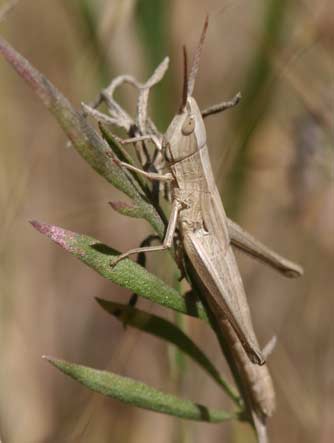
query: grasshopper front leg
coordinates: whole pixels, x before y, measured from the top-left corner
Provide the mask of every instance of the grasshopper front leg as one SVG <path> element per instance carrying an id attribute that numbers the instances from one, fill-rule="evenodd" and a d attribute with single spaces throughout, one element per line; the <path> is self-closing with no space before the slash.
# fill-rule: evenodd
<path id="1" fill-rule="evenodd" d="M 169 182 L 173 180 L 173 175 L 170 173 L 163 174 L 152 172 L 143 171 L 143 170 L 137 167 L 121 161 L 120 160 L 116 160 L 116 161 L 120 166 L 141 174 L 150 180 L 155 180 L 160 181 Z"/>
<path id="2" fill-rule="evenodd" d="M 169 173 L 162 174 L 153 172 L 148 172 L 135 166 L 129 164 L 118 159 L 117 157 L 113 156 L 113 160 L 120 166 L 127 169 L 131 170 L 142 175 L 150 180 L 155 181 L 170 182 L 174 180 L 173 174 Z M 116 140 L 123 145 L 145 140 L 151 140 L 161 151 L 161 144 L 157 137 L 150 135 L 146 135 L 135 137 L 128 139 L 122 139 L 114 135 L 113 136 Z"/>
<path id="3" fill-rule="evenodd" d="M 166 232 L 164 240 L 162 245 L 145 247 L 132 249 L 127 252 L 120 255 L 110 263 L 111 267 L 115 267 L 117 263 L 131 255 L 138 253 L 147 252 L 151 252 L 163 250 L 168 249 L 172 246 L 174 236 L 177 224 L 178 215 L 179 211 L 182 206 L 178 200 L 173 200 L 172 206 L 171 213 Z M 168 183 L 174 179 L 172 174 L 170 173 L 163 174 L 147 172 L 141 169 L 134 166 L 121 161 L 116 158 L 114 159 L 120 166 L 136 172 L 142 175 L 151 180 L 167 181 Z"/>

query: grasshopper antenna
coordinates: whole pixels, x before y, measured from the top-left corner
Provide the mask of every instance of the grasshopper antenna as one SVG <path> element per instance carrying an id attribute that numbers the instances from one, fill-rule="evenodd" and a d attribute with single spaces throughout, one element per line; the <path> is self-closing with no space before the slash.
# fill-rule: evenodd
<path id="1" fill-rule="evenodd" d="M 203 46 L 207 31 L 208 25 L 209 17 L 207 14 L 204 24 L 200 39 L 194 55 L 193 61 L 190 73 L 188 80 L 187 97 L 188 97 L 192 96 L 194 88 L 196 78 L 199 68 L 200 59 Z"/>
<path id="2" fill-rule="evenodd" d="M 188 93 L 188 59 L 186 47 L 187 46 L 183 45 L 183 84 L 182 101 L 179 110 L 180 113 L 185 109 L 187 101 Z"/>

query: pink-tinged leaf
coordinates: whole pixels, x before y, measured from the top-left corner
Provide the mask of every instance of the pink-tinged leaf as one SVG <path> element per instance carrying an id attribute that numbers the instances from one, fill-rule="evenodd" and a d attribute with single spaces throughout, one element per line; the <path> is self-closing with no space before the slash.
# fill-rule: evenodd
<path id="1" fill-rule="evenodd" d="M 93 127 L 86 120 L 81 114 L 76 111 L 66 97 L 42 74 L 36 69 L 20 54 L 12 47 L 4 39 L 0 37 L 0 52 L 7 61 L 16 71 L 31 87 L 44 104 L 55 117 L 62 128 L 78 152 L 96 171 L 117 188 L 127 194 L 136 204 L 142 211 L 142 217 L 146 219 L 153 227 L 161 238 L 164 232 L 164 224 L 154 207 L 148 202 L 143 197 L 139 188 L 130 180 L 125 172 L 112 160 L 112 152 L 109 145 Z"/>
<path id="2" fill-rule="evenodd" d="M 89 127 L 83 118 L 74 109 L 70 103 L 54 86 L 46 77 L 35 69 L 26 59 L 7 43 L 4 39 L 0 38 L 0 52 L 22 78 L 27 82 L 49 110 L 55 115 L 59 123 L 73 144 L 85 158 L 90 156 L 95 168 L 100 168 L 105 167 L 104 162 L 111 163 L 106 154 L 109 149 L 107 144 L 103 142 L 103 139 L 97 135 L 92 127 Z M 96 153 L 91 151 L 96 148 Z M 104 154 L 102 159 L 100 154 Z"/>
<path id="3" fill-rule="evenodd" d="M 56 226 L 43 223 L 34 220 L 30 222 L 32 226 L 42 234 L 48 237 L 64 249 L 74 255 L 84 255 L 84 252 L 75 247 L 79 235 L 71 231 L 67 231 L 61 228 Z"/>
<path id="4" fill-rule="evenodd" d="M 128 259 L 123 260 L 114 267 L 111 267 L 112 259 L 118 255 L 118 252 L 106 245 L 91 237 L 73 232 L 53 225 L 32 221 L 31 223 L 33 227 L 79 259 L 102 276 L 121 286 L 126 288 L 139 295 L 161 305 L 180 312 L 207 320 L 207 317 L 203 307 L 199 301 L 191 297 L 181 297 L 177 291 L 169 286 L 156 276 L 150 273 L 144 268 L 133 261 Z"/>

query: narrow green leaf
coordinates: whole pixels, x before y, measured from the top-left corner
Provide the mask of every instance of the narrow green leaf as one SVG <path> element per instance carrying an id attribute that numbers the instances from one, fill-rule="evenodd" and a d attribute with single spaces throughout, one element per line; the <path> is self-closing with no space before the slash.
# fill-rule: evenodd
<path id="1" fill-rule="evenodd" d="M 235 218 L 241 207 L 249 170 L 247 165 L 253 145 L 253 139 L 254 135 L 265 119 L 276 96 L 279 79 L 275 66 L 269 54 L 275 49 L 278 54 L 285 45 L 287 34 L 287 21 L 292 9 L 292 3 L 287 0 L 268 0 L 263 3 L 264 8 L 260 12 L 261 16 L 260 23 L 262 28 L 259 32 L 257 46 L 250 60 L 250 64 L 243 67 L 244 85 L 240 88 L 243 92 L 243 100 L 236 113 L 232 136 L 235 149 L 233 164 L 229 175 L 228 186 L 224 191 L 224 205 L 229 215 Z"/>
<path id="2" fill-rule="evenodd" d="M 114 136 L 106 126 L 99 122 L 98 125 L 100 129 L 102 135 L 110 147 L 115 153 L 119 159 L 129 164 L 134 166 L 136 165 L 131 156 L 126 149 L 116 142 Z M 137 174 L 136 172 L 127 170 L 126 173 L 134 178 L 144 192 L 147 193 L 148 189 L 147 183 L 145 179 L 141 174 Z"/>
<path id="3" fill-rule="evenodd" d="M 76 111 L 66 97 L 43 75 L 37 70 L 20 54 L 13 48 L 2 38 L 0 38 L 0 52 L 16 71 L 31 87 L 44 104 L 54 116 L 80 155 L 102 176 L 120 190 L 129 196 L 143 212 L 143 216 L 151 225 L 161 238 L 163 237 L 165 228 L 163 221 L 152 204 L 147 201 L 133 181 L 131 181 L 126 173 L 115 163 L 111 157 L 112 152 L 108 144 L 99 133 L 95 131 L 94 127 L 90 125 L 82 115 Z"/>
<path id="4" fill-rule="evenodd" d="M 184 400 L 170 394 L 164 393 L 141 382 L 109 372 L 98 370 L 49 357 L 45 357 L 50 363 L 91 390 L 132 405 L 138 407 L 149 410 L 174 416 L 179 418 L 214 423 L 220 423 L 227 420 L 240 418 L 240 414 L 236 413 L 229 413 L 222 410 L 210 409 L 205 406 L 191 402 L 190 400 Z"/>
<path id="5" fill-rule="evenodd" d="M 113 269 L 110 265 L 112 258 L 120 253 L 91 237 L 66 230 L 56 226 L 34 221 L 30 223 L 41 233 L 48 236 L 52 240 L 60 246 L 82 261 L 101 275 L 119 285 L 126 288 L 139 295 L 161 305 L 177 311 L 183 313 L 206 320 L 207 322 L 207 315 L 200 301 L 191 296 L 187 297 L 181 297 L 177 291 L 169 286 L 156 276 L 150 273 L 144 268 L 133 261 L 128 259 L 122 260 Z"/>
<path id="6" fill-rule="evenodd" d="M 179 348 L 182 352 L 186 354 L 191 358 L 209 374 L 224 390 L 229 397 L 239 406 L 240 404 L 240 399 L 238 395 L 234 390 L 221 376 L 218 371 L 203 352 L 199 348 L 181 329 L 171 322 L 161 317 L 151 314 L 145 312 L 127 305 L 116 303 L 98 298 L 95 298 L 103 309 L 114 316 L 119 320 L 138 329 L 155 336 L 163 339 Z"/>

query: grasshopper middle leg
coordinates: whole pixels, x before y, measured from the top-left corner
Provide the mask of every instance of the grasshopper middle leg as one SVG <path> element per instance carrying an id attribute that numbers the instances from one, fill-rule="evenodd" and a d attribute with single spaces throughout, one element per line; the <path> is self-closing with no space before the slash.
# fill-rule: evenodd
<path id="1" fill-rule="evenodd" d="M 165 237 L 161 245 L 138 248 L 132 249 L 127 252 L 120 255 L 116 258 L 111 261 L 110 265 L 113 267 L 117 265 L 120 261 L 134 254 L 146 252 L 151 252 L 160 251 L 171 248 L 173 241 L 174 236 L 177 225 L 178 215 L 181 208 L 181 203 L 176 200 L 172 203 L 172 208 L 170 217 L 166 232 Z"/>

